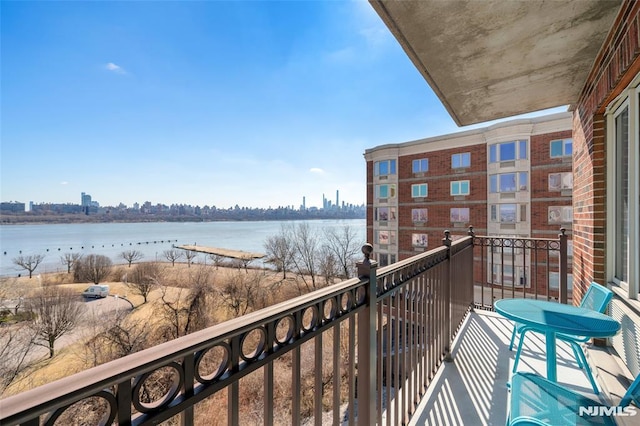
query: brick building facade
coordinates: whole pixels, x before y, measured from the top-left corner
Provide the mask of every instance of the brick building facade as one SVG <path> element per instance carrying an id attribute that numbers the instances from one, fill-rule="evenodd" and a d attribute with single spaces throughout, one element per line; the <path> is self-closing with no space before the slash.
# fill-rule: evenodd
<path id="1" fill-rule="evenodd" d="M 450 230 L 453 235 L 466 235 L 469 226 L 473 226 L 476 234 L 522 237 L 556 238 L 562 226 L 570 232 L 572 223 L 571 113 L 563 113 L 538 118 L 514 120 L 479 129 L 403 143 L 379 146 L 366 151 L 367 171 L 367 237 L 374 247 L 374 255 L 381 265 L 389 264 L 442 245 L 443 230 Z M 508 275 L 522 283 L 526 283 L 529 265 L 515 263 L 515 271 L 510 264 Z M 493 273 L 507 275 L 502 266 Z M 548 278 L 544 277 L 536 282 L 546 283 Z"/>

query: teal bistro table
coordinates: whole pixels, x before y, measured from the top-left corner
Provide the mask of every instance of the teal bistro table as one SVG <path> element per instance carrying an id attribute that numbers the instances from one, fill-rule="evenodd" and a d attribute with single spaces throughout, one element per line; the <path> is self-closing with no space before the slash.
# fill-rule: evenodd
<path id="1" fill-rule="evenodd" d="M 557 382 L 556 337 L 557 333 L 581 336 L 598 337 L 603 338 L 615 335 L 620 330 L 620 323 L 607 315 L 585 308 L 553 302 L 530 299 L 504 299 L 494 302 L 494 310 L 508 319 L 525 325 L 533 331 L 544 334 L 546 343 L 547 375 L 548 380 Z"/>

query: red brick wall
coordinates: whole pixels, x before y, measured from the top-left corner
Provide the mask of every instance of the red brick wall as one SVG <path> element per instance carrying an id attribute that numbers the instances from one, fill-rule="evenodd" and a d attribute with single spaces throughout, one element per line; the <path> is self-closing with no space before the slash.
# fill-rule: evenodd
<path id="1" fill-rule="evenodd" d="M 459 148 L 455 148 L 399 157 L 398 162 L 398 201 L 399 229 L 398 254 L 399 260 L 408 258 L 420 252 L 440 246 L 444 237 L 444 230 L 449 229 L 454 234 L 466 234 L 467 226 L 476 224 L 484 230 L 487 220 L 487 206 L 486 201 L 487 187 L 486 164 L 486 143 Z M 450 207 L 469 208 L 470 212 L 469 222 L 460 227 L 455 227 L 450 220 Z M 451 155 L 469 152 L 471 156 L 471 165 L 462 172 L 451 169 Z M 450 193 L 450 181 L 470 180 L 470 195 L 462 197 L 453 197 Z M 411 197 L 411 184 L 428 183 L 428 196 L 422 201 L 417 201 Z M 422 176 L 415 176 L 412 172 L 412 160 L 429 158 L 429 170 Z M 419 225 L 413 223 L 411 210 L 416 208 L 428 208 L 428 222 Z M 413 233 L 428 234 L 428 247 L 425 249 L 413 247 L 411 239 Z"/>
<path id="2" fill-rule="evenodd" d="M 597 57 L 575 109 L 573 123 L 574 155 L 573 163 L 574 177 L 573 201 L 574 205 L 574 220 L 573 229 L 574 251 L 573 269 L 574 273 L 574 301 L 579 301 L 590 281 L 605 283 L 606 230 L 606 122 L 603 114 L 606 107 L 629 83 L 640 71 L 640 62 L 638 58 L 640 51 L 640 2 L 627 1 L 622 4 L 619 14 L 599 56 Z"/>
<path id="3" fill-rule="evenodd" d="M 531 136 L 530 152 L 531 166 L 530 182 L 531 198 L 531 238 L 556 238 L 560 231 L 560 227 L 571 228 L 571 224 L 549 223 L 548 212 L 550 206 L 572 206 L 571 190 L 559 191 L 549 191 L 549 174 L 556 173 L 572 173 L 572 164 L 569 157 L 568 161 L 561 158 L 550 158 L 550 142 L 554 140 L 572 138 L 572 131 L 565 131 Z"/>

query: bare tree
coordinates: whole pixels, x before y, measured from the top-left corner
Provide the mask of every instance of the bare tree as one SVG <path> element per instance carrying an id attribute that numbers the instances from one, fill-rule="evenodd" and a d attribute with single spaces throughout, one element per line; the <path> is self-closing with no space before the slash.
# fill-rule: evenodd
<path id="1" fill-rule="evenodd" d="M 168 338 L 176 338 L 209 326 L 210 318 L 207 311 L 213 300 L 213 277 L 208 268 L 200 267 L 192 270 L 187 278 L 186 287 L 175 289 L 171 292 L 168 286 L 163 286 L 161 299 L 162 303 L 162 313 L 168 323 L 167 332 Z"/>
<path id="2" fill-rule="evenodd" d="M 55 343 L 59 338 L 75 329 L 81 320 L 83 311 L 83 304 L 79 301 L 77 295 L 73 291 L 55 286 L 48 286 L 40 289 L 27 303 L 29 311 L 33 313 L 33 318 L 29 325 L 34 334 L 34 344 L 48 348 L 50 358 L 54 357 L 54 349 Z"/>
<path id="3" fill-rule="evenodd" d="M 325 233 L 326 245 L 334 255 L 342 270 L 342 278 L 347 279 L 351 276 L 354 271 L 355 260 L 360 252 L 363 242 L 358 240 L 358 235 L 355 229 L 350 226 L 344 226 L 340 228 L 326 228 Z"/>
<path id="4" fill-rule="evenodd" d="M 263 283 L 265 275 L 263 271 L 254 271 L 250 274 L 247 273 L 243 274 L 238 271 L 226 279 L 221 294 L 223 300 L 227 307 L 233 311 L 236 317 L 243 315 L 249 310 L 257 307 L 260 301 L 264 299 L 264 292 Z"/>
<path id="5" fill-rule="evenodd" d="M 185 252 L 185 257 L 187 261 L 188 266 L 189 268 L 194 261 L 194 260 L 197 256 L 197 253 L 192 251 L 189 251 L 189 250 Z"/>
<path id="6" fill-rule="evenodd" d="M 40 254 L 35 255 L 27 255 L 29 256 L 22 255 L 15 258 L 12 261 L 14 264 L 28 271 L 29 273 L 29 278 L 32 278 L 32 274 L 39 265 L 43 260 L 45 256 Z"/>
<path id="7" fill-rule="evenodd" d="M 142 263 L 137 265 L 129 276 L 128 281 L 125 282 L 126 286 L 135 294 L 142 296 L 144 300 L 142 304 L 147 303 L 149 294 L 153 289 L 158 287 L 161 271 L 157 263 Z"/>
<path id="8" fill-rule="evenodd" d="M 33 332 L 27 327 L 29 316 L 19 314 L 26 290 L 24 286 L 17 285 L 17 278 L 0 278 L 0 307 L 0 320 L 2 324 L 0 328 L 0 394 L 20 376 L 24 377 L 24 373 L 30 370 L 33 363 L 31 355 L 35 346 Z"/>
<path id="9" fill-rule="evenodd" d="M 92 254 L 87 256 L 87 257 L 76 262 L 74 269 L 74 278 L 76 282 L 84 282 L 88 281 L 98 284 L 107 277 L 108 277 L 111 272 L 112 266 L 112 261 L 107 257 L 103 255 L 96 255 Z"/>
<path id="10" fill-rule="evenodd" d="M 34 362 L 33 360 L 32 353 L 35 346 L 35 336 L 32 330 L 23 322 L 12 325 L 7 325 L 0 327 L 0 395 L 20 376 L 30 369 Z"/>
<path id="11" fill-rule="evenodd" d="M 182 251 L 175 249 L 169 249 L 171 250 L 166 250 L 163 252 L 163 256 L 169 261 L 172 263 L 172 266 L 175 266 L 175 262 L 181 258 L 182 258 L 184 254 Z"/>
<path id="12" fill-rule="evenodd" d="M 293 264 L 297 272 L 300 276 L 308 292 L 318 288 L 317 282 L 318 266 L 318 251 L 320 247 L 318 237 L 316 233 L 312 231 L 308 223 L 301 223 L 293 228 L 292 238 L 294 253 L 293 260 Z"/>
<path id="13" fill-rule="evenodd" d="M 267 262 L 273 264 L 278 272 L 283 272 L 283 279 L 286 279 L 286 273 L 292 264 L 294 253 L 293 243 L 290 230 L 283 225 L 280 234 L 268 237 L 264 244 L 264 246 L 267 256 Z"/>
<path id="14" fill-rule="evenodd" d="M 82 254 L 78 253 L 66 253 L 62 256 L 60 256 L 61 262 L 61 263 L 67 267 L 67 273 L 70 273 L 73 268 L 78 261 L 82 258 Z"/>
<path id="15" fill-rule="evenodd" d="M 318 259 L 318 268 L 319 272 L 324 278 L 326 284 L 328 285 L 332 284 L 335 278 L 340 275 L 341 271 L 341 266 L 336 256 L 327 244 L 323 244 L 320 249 Z"/>
<path id="16" fill-rule="evenodd" d="M 122 258 L 126 261 L 127 261 L 129 267 L 131 267 L 132 263 L 142 259 L 144 257 L 143 253 L 137 250 L 127 250 L 125 251 L 124 251 L 120 254 Z"/>
<path id="17" fill-rule="evenodd" d="M 147 325 L 149 319 L 139 318 L 133 318 L 123 313 L 118 316 L 115 321 L 115 325 L 111 327 L 100 336 L 100 339 L 110 351 L 109 356 L 109 360 L 117 359 L 144 349 L 147 347 L 151 330 Z"/>
<path id="18" fill-rule="evenodd" d="M 216 268 L 217 269 L 222 265 L 224 258 L 224 257 L 218 254 L 210 254 L 209 257 L 212 261 L 214 265 Z"/>

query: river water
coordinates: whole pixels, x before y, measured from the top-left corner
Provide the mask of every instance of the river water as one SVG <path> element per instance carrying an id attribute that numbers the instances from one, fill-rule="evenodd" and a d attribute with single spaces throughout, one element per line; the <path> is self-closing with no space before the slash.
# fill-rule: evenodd
<path id="1" fill-rule="evenodd" d="M 324 229 L 348 226 L 354 229 L 364 245 L 366 237 L 366 223 L 364 219 L 341 220 L 210 222 L 195 222 L 177 223 L 173 222 L 133 223 L 54 224 L 38 225 L 0 225 L 0 276 L 15 276 L 29 273 L 13 263 L 13 259 L 21 255 L 41 254 L 45 256 L 43 261 L 33 274 L 61 271 L 66 271 L 66 267 L 60 260 L 65 253 L 97 254 L 107 256 L 116 264 L 121 264 L 126 262 L 119 254 L 126 250 L 137 250 L 143 253 L 143 260 L 153 260 L 166 261 L 162 253 L 174 245 L 195 244 L 204 246 L 264 253 L 264 244 L 267 238 L 279 233 L 283 224 L 308 223 L 311 229 L 318 231 L 321 236 Z M 205 262 L 204 257 L 201 253 L 196 261 Z"/>

